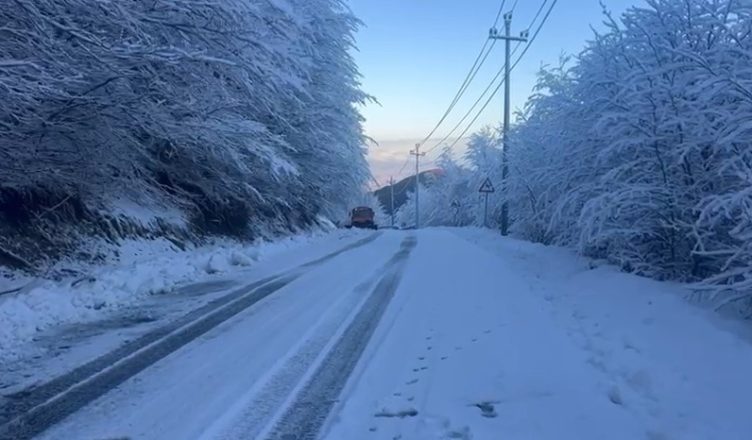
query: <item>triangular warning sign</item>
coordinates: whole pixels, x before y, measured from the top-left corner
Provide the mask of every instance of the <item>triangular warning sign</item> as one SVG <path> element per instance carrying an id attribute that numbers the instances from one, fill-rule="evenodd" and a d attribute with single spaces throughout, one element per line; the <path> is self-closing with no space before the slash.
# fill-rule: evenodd
<path id="1" fill-rule="evenodd" d="M 486 178 L 485 180 L 479 189 L 480 194 L 481 193 L 494 193 L 495 189 L 490 179 L 491 178 Z"/>

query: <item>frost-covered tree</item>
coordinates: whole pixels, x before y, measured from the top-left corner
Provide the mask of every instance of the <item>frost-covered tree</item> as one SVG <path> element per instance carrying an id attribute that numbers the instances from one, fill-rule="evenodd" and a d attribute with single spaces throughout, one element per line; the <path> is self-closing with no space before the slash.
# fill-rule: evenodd
<path id="1" fill-rule="evenodd" d="M 500 130 L 486 127 L 470 136 L 464 157 L 468 170 L 466 179 L 467 197 L 476 203 L 470 203 L 468 207 L 471 224 L 478 227 L 485 226 L 496 228 L 500 226 L 501 209 L 503 201 L 501 155 L 501 146 Z M 490 180 L 497 191 L 488 195 L 488 216 L 485 220 L 485 195 L 478 192 L 480 188 L 486 179 Z"/>
<path id="2" fill-rule="evenodd" d="M 101 211 L 125 198 L 159 212 L 160 207 L 179 207 L 191 218 L 195 233 L 229 233 L 241 237 L 308 224 L 319 214 L 334 215 L 352 194 L 359 194 L 368 176 L 358 104 L 368 98 L 359 89 L 357 69 L 352 59 L 353 35 L 358 23 L 342 0 L 226 0 L 219 2 L 198 2 L 186 0 L 140 1 L 41 0 L 9 2 L 0 9 L 0 158 L 0 215 L 25 222 L 60 202 L 81 212 Z"/>
<path id="3" fill-rule="evenodd" d="M 483 226 L 484 200 L 477 191 L 487 176 L 493 179 L 500 177 L 500 171 L 496 171 L 495 167 L 499 162 L 500 156 L 493 131 L 488 129 L 472 137 L 465 157 L 458 161 L 453 155 L 450 149 L 443 150 L 436 162 L 438 169 L 435 177 L 427 180 L 426 184 L 421 185 L 419 200 L 422 226 Z M 415 195 L 412 191 L 408 196 L 407 202 L 401 207 L 397 215 L 400 223 L 406 225 L 415 224 Z M 495 228 L 500 210 L 500 197 L 495 193 L 489 202 L 489 226 Z"/>
<path id="4" fill-rule="evenodd" d="M 512 133 L 510 197 L 515 231 L 527 238 L 577 247 L 582 253 L 610 259 L 627 269 L 658 277 L 699 280 L 739 293 L 724 296 L 731 302 L 748 295 L 752 277 L 750 177 L 752 173 L 749 118 L 752 113 L 752 7 L 749 3 L 726 0 L 649 0 L 645 7 L 632 7 L 617 20 L 605 13 L 606 32 L 596 34 L 580 56 L 541 71 L 537 88 L 520 116 L 520 122 Z"/>

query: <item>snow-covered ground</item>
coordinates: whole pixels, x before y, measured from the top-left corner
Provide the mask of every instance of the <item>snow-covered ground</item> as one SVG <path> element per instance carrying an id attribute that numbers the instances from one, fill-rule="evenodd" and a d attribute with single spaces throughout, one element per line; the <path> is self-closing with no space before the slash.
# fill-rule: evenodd
<path id="1" fill-rule="evenodd" d="M 262 439 L 316 437 L 290 421 L 312 422 L 324 440 L 552 439 L 747 440 L 752 429 L 748 409 L 752 404 L 752 333 L 744 322 L 726 320 L 685 300 L 689 290 L 682 285 L 657 282 L 596 265 L 566 250 L 522 242 L 482 229 L 431 229 L 372 233 L 340 232 L 280 253 L 249 268 L 233 270 L 226 279 L 243 285 L 318 258 L 261 300 L 147 366 L 126 375 L 123 382 L 107 385 L 111 389 L 44 433 L 41 438 L 223 439 Z M 324 260 L 319 258 L 365 237 L 375 238 Z M 386 309 L 368 308 L 372 301 L 394 294 Z M 374 332 L 366 331 L 369 314 L 379 320 Z M 175 303 L 177 294 L 156 296 Z M 330 395 L 332 387 L 342 391 L 337 399 Z"/>
<path id="2" fill-rule="evenodd" d="M 402 440 L 469 439 L 708 439 L 748 439 L 752 424 L 747 410 L 752 402 L 752 348 L 743 326 L 719 318 L 684 301 L 685 288 L 621 273 L 610 267 L 590 268 L 589 263 L 568 251 L 503 238 L 490 230 L 420 230 L 419 242 L 396 297 L 350 385 L 339 410 L 324 438 L 331 440 L 366 439 Z"/>
<path id="3" fill-rule="evenodd" d="M 347 252 L 293 281 L 253 307 L 232 318 L 123 384 L 44 434 L 42 439 L 115 438 L 146 439 L 239 439 L 254 438 L 284 409 L 288 398 L 308 372 L 316 367 L 320 354 L 329 348 L 341 328 L 359 308 L 370 290 L 370 281 L 399 248 L 403 234 L 381 235 L 376 242 Z"/>
<path id="4" fill-rule="evenodd" d="M 0 277 L 0 292 L 20 289 L 16 292 L 0 295 L 0 364 L 33 354 L 35 348 L 28 343 L 43 336 L 47 332 L 68 324 L 93 324 L 134 308 L 146 305 L 190 283 L 216 281 L 248 280 L 250 274 L 255 276 L 268 268 L 283 269 L 320 254 L 362 236 L 358 231 L 318 231 L 273 241 L 267 241 L 245 246 L 234 242 L 218 242 L 212 245 L 182 251 L 166 240 L 143 240 L 125 241 L 118 246 L 117 253 L 108 263 L 75 268 L 77 275 L 58 281 L 22 277 L 8 278 Z M 208 298 L 188 294 L 190 300 L 181 309 L 189 308 Z M 179 303 L 182 298 L 171 297 L 170 301 Z M 146 316 L 144 320 L 151 320 L 154 316 Z M 268 261 L 273 264 L 260 265 Z"/>

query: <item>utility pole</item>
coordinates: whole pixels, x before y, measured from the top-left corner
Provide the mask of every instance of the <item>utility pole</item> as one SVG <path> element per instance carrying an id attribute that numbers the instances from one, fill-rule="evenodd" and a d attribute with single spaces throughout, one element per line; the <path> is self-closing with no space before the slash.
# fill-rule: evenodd
<path id="1" fill-rule="evenodd" d="M 391 226 L 394 227 L 395 225 L 394 203 L 394 178 L 390 176 L 390 182 L 389 180 L 390 188 L 390 206 L 391 222 Z"/>
<path id="2" fill-rule="evenodd" d="M 421 144 L 416 142 L 415 146 L 415 150 L 410 151 L 410 154 L 415 156 L 416 160 L 415 165 L 416 165 L 415 178 L 415 228 L 418 229 L 420 224 L 419 207 L 419 168 L 419 163 L 420 157 L 425 156 L 426 153 L 421 153 L 420 150 Z"/>
<path id="3" fill-rule="evenodd" d="M 511 53 L 511 41 L 524 42 L 528 42 L 528 30 L 521 32 L 520 37 L 515 37 L 511 36 L 511 31 L 512 13 L 509 12 L 504 15 L 505 29 L 505 34 L 501 36 L 496 28 L 491 28 L 489 38 L 495 40 L 505 40 L 505 80 L 504 114 L 503 137 L 502 164 L 502 188 L 503 194 L 501 226 L 501 231 L 502 235 L 507 235 L 509 223 L 508 216 L 508 206 L 507 202 L 508 194 L 507 188 L 508 170 L 508 134 L 510 126 L 510 93 Z"/>

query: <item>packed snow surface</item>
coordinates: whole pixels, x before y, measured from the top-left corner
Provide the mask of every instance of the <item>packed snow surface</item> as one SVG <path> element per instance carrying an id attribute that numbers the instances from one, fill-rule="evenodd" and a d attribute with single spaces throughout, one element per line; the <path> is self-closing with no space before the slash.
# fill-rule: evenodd
<path id="1" fill-rule="evenodd" d="M 308 408 L 323 404 L 310 396 L 298 401 L 343 342 L 354 342 L 348 330 L 390 273 L 397 276 L 394 295 L 353 369 L 340 368 L 344 389 L 325 414 L 318 437 L 327 440 L 547 439 L 748 440 L 752 427 L 751 333 L 744 322 L 727 320 L 688 301 L 688 287 L 638 277 L 583 259 L 570 251 L 501 237 L 497 232 L 479 229 L 428 229 L 416 231 L 384 231 L 342 253 L 309 266 L 257 303 L 117 385 L 44 433 L 40 438 L 225 439 L 276 438 L 265 434 L 287 432 L 278 425 L 291 408 Z M 267 261 L 264 274 L 291 269 L 363 238 L 368 232 L 352 235 L 332 234 Z M 233 278 L 245 285 L 259 276 L 259 270 L 234 271 Z M 404 254 L 405 243 L 417 238 L 417 247 Z M 204 255 L 196 264 L 205 269 L 212 255 Z M 219 269 L 237 267 L 228 262 Z"/>

